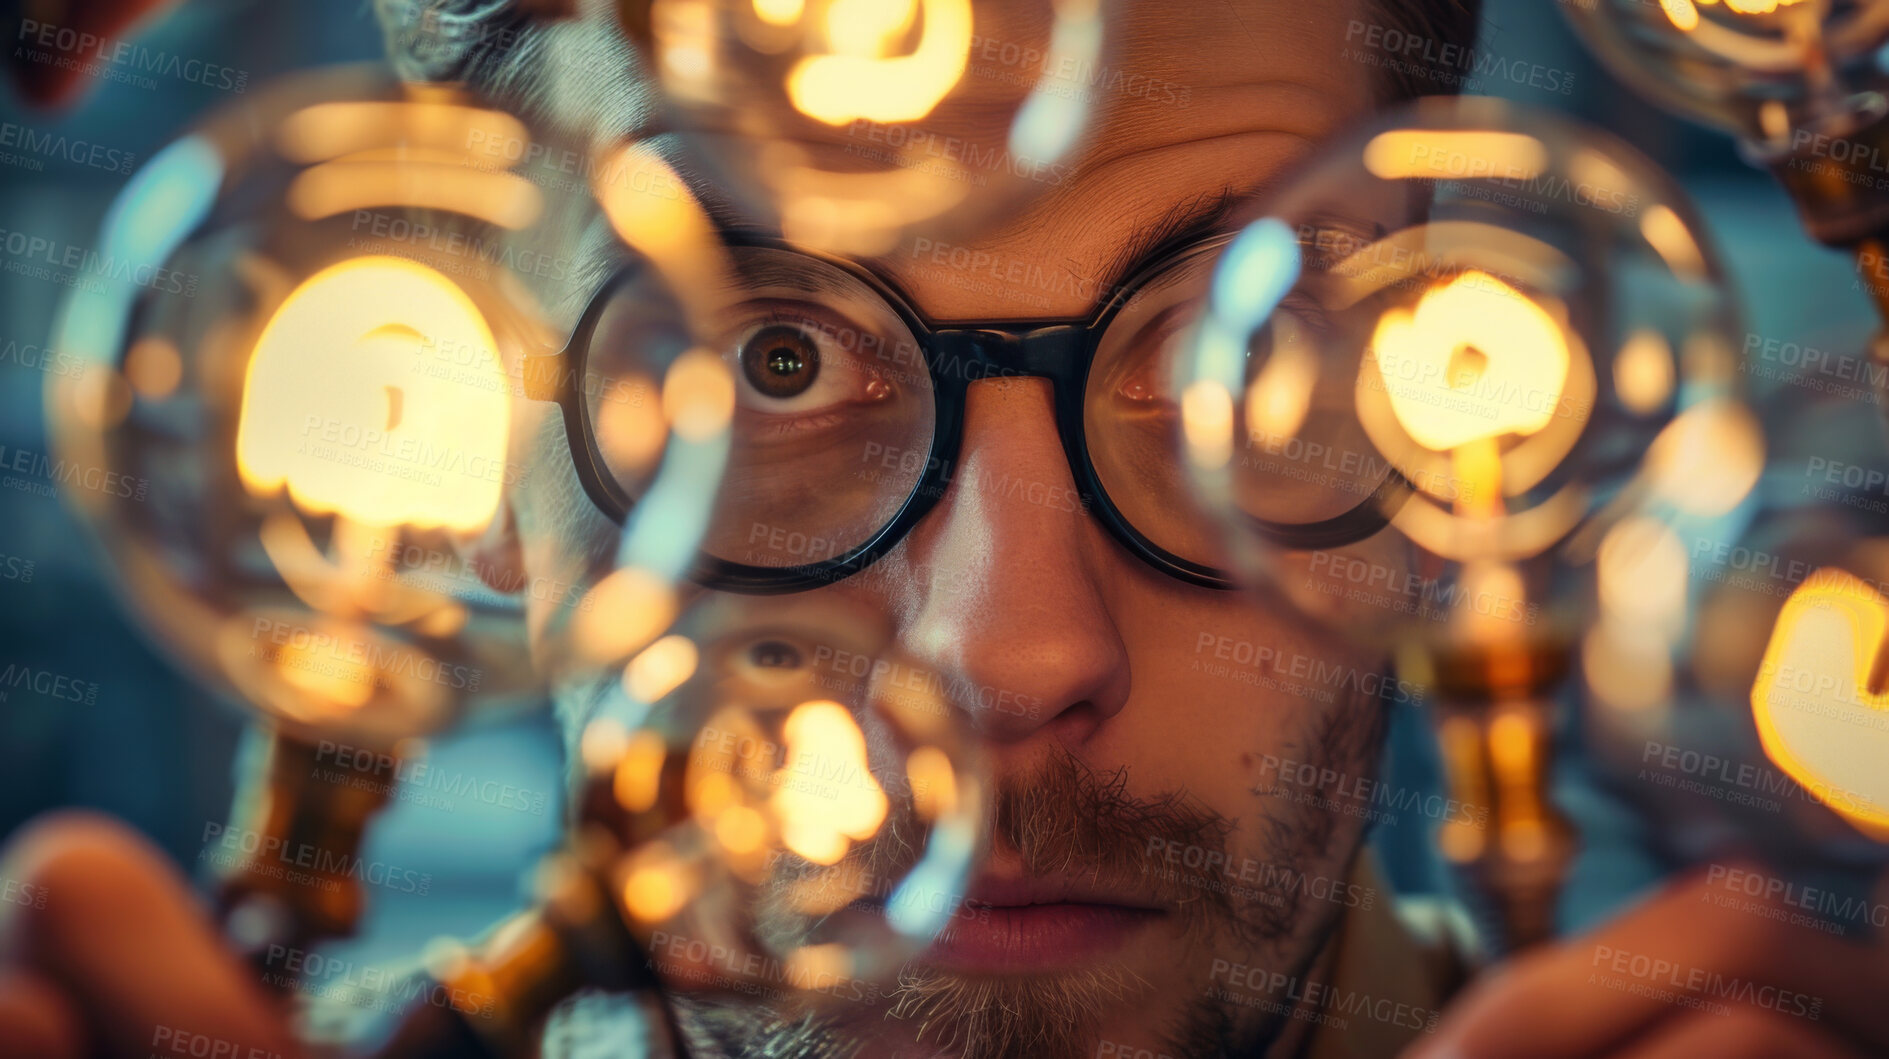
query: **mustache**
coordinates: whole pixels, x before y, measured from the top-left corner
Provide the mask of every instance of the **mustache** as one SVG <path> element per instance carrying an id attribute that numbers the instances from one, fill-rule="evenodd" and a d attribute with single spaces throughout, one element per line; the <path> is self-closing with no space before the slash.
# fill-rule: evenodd
<path id="1" fill-rule="evenodd" d="M 994 797 L 990 841 L 992 851 L 1017 854 L 1026 874 L 1084 876 L 1100 886 L 1139 894 L 1183 912 L 1189 926 L 1204 913 L 1232 913 L 1226 895 L 1189 885 L 1183 877 L 1163 870 L 1149 847 L 1155 842 L 1224 853 L 1235 824 L 1182 789 L 1139 795 L 1130 790 L 1128 769 L 1097 770 L 1060 747 L 1034 774 L 1000 777 Z"/>
<path id="2" fill-rule="evenodd" d="M 984 814 L 981 861 L 995 854 L 1019 860 L 1026 875 L 1077 877 L 1106 892 L 1130 893 L 1175 913 L 1186 931 L 1200 931 L 1237 913 L 1231 897 L 1186 874 L 1168 870 L 1150 848 L 1193 847 L 1225 857 L 1234 823 L 1181 790 L 1141 795 L 1130 790 L 1128 769 L 1097 770 L 1060 748 L 1035 771 L 996 776 Z M 839 909 L 847 898 L 870 902 L 885 898 L 893 883 L 909 874 L 926 852 L 926 826 L 908 796 L 893 796 L 880 831 L 832 865 L 813 864 L 796 857 L 781 857 L 762 896 L 761 927 L 775 944 L 791 944 L 797 935 L 811 935 L 821 915 Z"/>

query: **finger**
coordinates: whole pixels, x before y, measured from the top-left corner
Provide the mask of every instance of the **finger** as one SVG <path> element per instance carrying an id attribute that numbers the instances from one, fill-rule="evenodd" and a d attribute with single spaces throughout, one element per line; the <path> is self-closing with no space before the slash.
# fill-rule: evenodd
<path id="1" fill-rule="evenodd" d="M 0 972 L 0 1055 L 39 1057 L 43 1059 L 80 1059 L 89 1053 L 78 1011 L 61 992 L 43 979 L 31 974 L 9 969 Z"/>
<path id="2" fill-rule="evenodd" d="M 5 28 L 13 30 L 12 46 L 4 51 L 13 81 L 29 102 L 43 107 L 68 102 L 79 93 L 86 64 L 111 62 L 110 54 L 117 41 L 135 21 L 172 0 L 45 0 L 27 7 L 30 17 L 21 17 Z"/>
<path id="3" fill-rule="evenodd" d="M 240 961 L 226 949 L 176 871 L 135 832 L 111 819 L 91 814 L 65 814 L 38 821 L 10 845 L 0 876 L 21 880 L 44 895 L 44 908 L 12 909 L 0 924 L 0 952 L 13 964 L 37 972 L 75 999 L 87 1026 L 110 1054 L 174 1054 L 180 1041 L 286 1056 L 298 1053 L 282 1012 Z"/>
<path id="4" fill-rule="evenodd" d="M 1864 1059 L 1864 1054 L 1814 1024 L 1749 1008 L 1739 1008 L 1720 1013 L 1698 1013 L 1666 1021 L 1645 1038 L 1618 1052 L 1614 1059 L 1694 1059 L 1703 1055 L 1718 1059 Z"/>
<path id="5" fill-rule="evenodd" d="M 1889 1052 L 1889 1027 L 1880 1016 L 1879 982 L 1889 965 L 1889 953 L 1879 946 L 1850 942 L 1789 920 L 1802 913 L 1770 898 L 1746 898 L 1722 905 L 1726 891 L 1698 875 L 1673 885 L 1616 921 L 1586 937 L 1528 955 L 1485 977 L 1447 1013 L 1435 1036 L 1411 1056 L 1426 1059 L 1448 1055 L 1473 1057 L 1527 1054 L 1544 1059 L 1602 1054 L 1678 1011 L 1669 1000 L 1674 995 L 1719 1000 L 1731 1006 L 1786 1005 L 1794 1012 L 1815 1007 L 1821 1020 L 1873 1052 Z"/>

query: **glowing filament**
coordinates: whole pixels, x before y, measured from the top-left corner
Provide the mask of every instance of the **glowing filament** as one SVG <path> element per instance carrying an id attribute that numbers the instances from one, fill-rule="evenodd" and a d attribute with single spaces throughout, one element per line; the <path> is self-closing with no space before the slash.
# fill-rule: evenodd
<path id="1" fill-rule="evenodd" d="M 862 841 L 874 835 L 887 814 L 888 801 L 869 771 L 864 736 L 843 706 L 832 701 L 811 701 L 797 706 L 782 729 L 788 751 L 773 804 L 780 819 L 783 843 L 795 853 L 817 864 L 835 864 L 844 856 L 852 840 Z"/>
<path id="2" fill-rule="evenodd" d="M 1424 129 L 1387 131 L 1374 137 L 1364 148 L 1363 161 L 1370 172 L 1381 179 L 1437 178 L 1530 180 L 1546 169 L 1550 155 L 1540 140 L 1526 134 L 1475 130 L 1463 131 Z"/>
<path id="3" fill-rule="evenodd" d="M 472 300 L 452 281 L 432 269 L 400 258 L 377 256 L 346 261 L 315 274 L 290 293 L 265 326 L 247 367 L 236 436 L 237 469 L 246 488 L 259 496 L 285 489 L 296 504 L 310 514 L 335 514 L 366 525 L 436 527 L 467 531 L 483 528 L 496 512 L 504 476 L 511 407 L 492 332 Z M 427 370 L 438 363 L 437 349 L 450 349 L 465 369 L 484 377 L 490 386 L 472 385 Z"/>
<path id="4" fill-rule="evenodd" d="M 1787 600 L 1775 623 L 1751 692 L 1751 707 L 1766 755 L 1803 787 L 1857 826 L 1878 833 L 1889 829 L 1889 771 L 1883 769 L 1885 721 L 1889 721 L 1889 694 L 1876 689 L 1872 680 L 1889 626 L 1889 603 L 1876 588 L 1840 568 L 1821 568 L 1809 576 Z"/>
<path id="5" fill-rule="evenodd" d="M 1379 322 L 1372 342 L 1378 373 L 1396 419 L 1415 442 L 1439 453 L 1481 442 L 1492 442 L 1508 434 L 1529 436 L 1551 423 L 1569 379 L 1570 349 L 1561 328 L 1533 299 L 1491 275 L 1471 270 L 1423 293 L 1414 311 L 1390 310 Z"/>
<path id="6" fill-rule="evenodd" d="M 1690 32 L 1696 29 L 1701 22 L 1698 6 L 1716 6 L 1721 0 L 1660 0 L 1660 5 L 1672 24 L 1683 31 Z M 1757 16 L 1774 14 L 1779 8 L 1798 4 L 1804 0 L 1723 0 L 1726 10 L 1736 15 Z"/>
<path id="7" fill-rule="evenodd" d="M 888 123 L 916 121 L 928 115 L 959 81 L 967 66 L 972 34 L 970 0 L 917 0 L 917 13 L 922 20 L 917 43 L 908 55 L 888 55 L 893 42 L 911 23 L 915 0 L 837 0 L 826 10 L 825 31 L 833 52 L 803 58 L 788 75 L 787 91 L 798 112 L 836 127 L 860 119 Z"/>

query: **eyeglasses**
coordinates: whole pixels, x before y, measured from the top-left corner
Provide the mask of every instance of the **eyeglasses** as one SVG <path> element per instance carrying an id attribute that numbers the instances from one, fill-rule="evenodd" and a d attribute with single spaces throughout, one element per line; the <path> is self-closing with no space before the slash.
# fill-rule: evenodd
<path id="1" fill-rule="evenodd" d="M 853 262 L 809 253 L 773 239 L 729 234 L 730 311 L 712 348 L 723 350 L 737 387 L 731 454 L 693 577 L 706 587 L 750 593 L 794 592 L 850 577 L 883 556 L 931 511 L 952 485 L 1093 515 L 1117 541 L 1152 567 L 1190 584 L 1232 588 L 1212 522 L 1188 496 L 1172 358 L 1206 293 L 1222 236 L 1181 248 L 1137 273 L 1088 319 L 933 326 L 892 284 Z M 647 265 L 622 268 L 596 292 L 563 352 L 526 359 L 527 396 L 560 404 L 578 477 L 593 504 L 620 524 L 650 485 L 665 437 L 659 416 L 652 416 L 663 365 L 690 346 L 681 314 Z M 1382 528 L 1400 484 L 1384 467 L 1336 472 L 1351 483 L 1322 489 L 1334 472 L 1308 473 L 1302 439 L 1298 451 L 1266 452 L 1263 439 L 1253 438 L 1238 458 L 1278 461 L 1278 488 L 1243 505 L 1262 530 L 1291 548 L 1330 548 L 1362 539 Z M 1067 484 L 998 476 L 959 463 L 968 386 L 979 379 L 1043 377 L 1052 383 L 1055 420 L 1071 476 Z"/>

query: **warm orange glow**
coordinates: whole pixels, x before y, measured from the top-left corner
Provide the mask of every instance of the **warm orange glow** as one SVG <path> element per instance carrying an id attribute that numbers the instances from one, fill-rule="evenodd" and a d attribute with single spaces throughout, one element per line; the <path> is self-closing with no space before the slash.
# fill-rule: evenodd
<path id="1" fill-rule="evenodd" d="M 289 188 L 287 203 L 296 214 L 311 221 L 357 210 L 391 207 L 431 208 L 477 217 L 513 231 L 535 223 L 543 211 L 543 197 L 538 188 L 523 176 L 507 172 L 494 172 L 461 165 L 418 164 L 408 161 L 341 160 L 319 164 L 298 174 Z"/>
<path id="2" fill-rule="evenodd" d="M 443 151 L 463 157 L 472 145 L 497 143 L 522 147 L 530 142 L 527 129 L 517 119 L 500 111 L 442 103 L 353 101 L 315 104 L 290 115 L 276 131 L 277 147 L 288 160 L 304 163 L 323 161 L 395 144 L 404 149 Z"/>
<path id="3" fill-rule="evenodd" d="M 1569 381 L 1570 349 L 1561 328 L 1533 299 L 1493 276 L 1473 269 L 1423 293 L 1414 311 L 1390 310 L 1379 320 L 1371 350 L 1394 415 L 1412 439 L 1432 451 L 1447 452 L 1478 441 L 1492 441 L 1508 434 L 1526 436 L 1539 432 L 1552 421 Z"/>
<path id="4" fill-rule="evenodd" d="M 743 792 L 739 782 L 726 771 L 692 769 L 687 788 L 689 806 L 696 819 L 710 825 L 733 808 L 744 805 Z"/>
<path id="5" fill-rule="evenodd" d="M 824 11 L 823 30 L 831 52 L 804 57 L 789 74 L 786 86 L 789 98 L 799 112 L 829 125 L 840 126 L 861 118 L 882 123 L 910 122 L 924 118 L 946 97 L 966 71 L 972 39 L 972 14 L 969 0 L 831 0 Z M 895 55 L 890 51 L 911 27 L 915 16 L 921 19 L 918 39 L 909 54 Z"/>
<path id="6" fill-rule="evenodd" d="M 124 374 L 138 395 L 150 400 L 162 400 L 174 392 L 182 377 L 183 363 L 175 344 L 163 337 L 151 336 L 137 341 L 127 353 Z"/>
<path id="7" fill-rule="evenodd" d="M 1666 501 L 1691 514 L 1719 516 L 1733 509 L 1747 496 L 1762 475 L 1765 457 L 1765 439 L 1755 415 L 1740 401 L 1714 400 L 1689 408 L 1663 429 L 1648 448 L 1642 471 L 1651 487 Z"/>
<path id="8" fill-rule="evenodd" d="M 869 770 L 864 736 L 845 707 L 835 702 L 822 700 L 803 703 L 795 708 L 782 729 L 788 753 L 781 770 L 782 783 L 772 801 L 781 824 L 782 839 L 787 848 L 815 864 L 835 864 L 844 856 L 852 840 L 870 839 L 885 819 L 888 801 Z M 807 777 L 832 777 L 806 783 Z"/>
<path id="9" fill-rule="evenodd" d="M 620 806 L 630 812 L 642 812 L 654 807 L 659 793 L 662 770 L 668 752 L 661 737 L 654 732 L 643 730 L 632 735 L 616 751 L 620 756 L 616 763 L 613 775 L 613 794 Z M 590 749 L 587 731 L 585 751 L 588 759 Z"/>
<path id="10" fill-rule="evenodd" d="M 1701 19 L 1698 8 L 1716 6 L 1721 0 L 1660 0 L 1660 6 L 1674 26 L 1686 32 L 1694 31 L 1699 27 Z M 1778 9 L 1801 3 L 1805 0 L 1724 0 L 1726 10 L 1736 15 L 1767 15 L 1775 13 Z"/>
<path id="11" fill-rule="evenodd" d="M 735 407 L 735 385 L 732 376 L 720 357 L 705 350 L 697 349 L 684 354 L 673 363 L 666 374 L 662 394 L 662 407 L 676 434 L 685 440 L 693 442 L 708 442 L 728 427 Z"/>
<path id="12" fill-rule="evenodd" d="M 1473 718 L 1462 715 L 1446 715 L 1440 719 L 1437 734 L 1445 765 L 1444 772 L 1451 780 L 1453 796 L 1464 805 L 1489 805 L 1490 798 L 1483 761 L 1481 729 Z M 1452 863 L 1467 864 L 1481 856 L 1487 842 L 1484 829 L 1465 819 L 1451 818 L 1438 830 L 1439 849 Z"/>
<path id="13" fill-rule="evenodd" d="M 543 210 L 542 194 L 529 180 L 499 167 L 467 162 L 501 157 L 514 160 L 530 157 L 531 138 L 523 123 L 502 112 L 448 103 L 355 101 L 315 104 L 290 115 L 276 131 L 277 147 L 286 159 L 310 166 L 296 175 L 286 198 L 291 209 L 304 218 L 319 219 L 354 210 L 381 207 L 435 208 L 474 217 L 516 230 L 534 222 Z"/>
<path id="14" fill-rule="evenodd" d="M 1269 439 L 1293 437 L 1302 425 L 1309 411 L 1318 371 L 1317 358 L 1306 347 L 1294 327 L 1290 326 L 1282 313 L 1277 321 L 1274 351 L 1248 387 L 1245 402 L 1246 430 L 1256 444 L 1265 444 Z"/>
<path id="15" fill-rule="evenodd" d="M 671 625 L 676 615 L 677 602 L 670 586 L 660 576 L 636 566 L 616 569 L 586 595 L 584 607 L 572 618 L 572 641 L 581 659 L 600 664 L 617 663 L 641 650 Z"/>
<path id="16" fill-rule="evenodd" d="M 1492 761 L 1499 772 L 1506 774 L 1527 774 L 1532 771 L 1536 755 L 1536 728 L 1526 719 L 1513 713 L 1504 713 L 1491 720 L 1489 731 L 1489 747 Z"/>
<path id="17" fill-rule="evenodd" d="M 1678 28 L 1688 32 L 1696 29 L 1700 21 L 1700 16 L 1692 0 L 1660 0 L 1661 6 L 1671 22 Z"/>
<path id="18" fill-rule="evenodd" d="M 971 182 L 962 180 L 940 180 L 935 173 L 924 167 L 876 170 L 852 173 L 826 170 L 808 164 L 798 155 L 783 152 L 778 164 L 769 168 L 771 182 L 782 201 L 782 233 L 791 240 L 808 242 L 836 252 L 859 256 L 876 256 L 894 250 L 900 224 L 943 215 L 965 200 L 973 190 Z"/>
<path id="19" fill-rule="evenodd" d="M 717 839 L 728 852 L 737 856 L 746 856 L 759 851 L 767 838 L 767 828 L 765 819 L 758 811 L 743 805 L 736 805 L 719 814 L 714 826 L 714 832 Z"/>
<path id="20" fill-rule="evenodd" d="M 656 641 L 636 656 L 626 668 L 624 676 L 625 690 L 637 701 L 649 704 L 656 703 L 682 684 L 694 673 L 698 659 L 698 651 L 693 641 L 679 634 L 672 634 Z"/>
<path id="21" fill-rule="evenodd" d="M 1875 680 L 1889 627 L 1889 601 L 1878 590 L 1843 569 L 1823 567 L 1810 575 L 1791 595 L 1777 617 L 1751 692 L 1751 707 L 1765 753 L 1782 770 L 1811 792 L 1844 791 L 1850 796 L 1824 800 L 1831 808 L 1862 829 L 1889 830 L 1889 769 L 1884 768 L 1884 751 L 1889 748 L 1889 696 Z"/>
<path id="22" fill-rule="evenodd" d="M 837 943 L 804 946 L 791 953 L 786 964 L 787 980 L 798 982 L 842 981 L 855 973 L 849 953 L 845 946 Z"/>
<path id="23" fill-rule="evenodd" d="M 1641 234 L 1667 264 L 1680 278 L 1692 281 L 1703 280 L 1707 270 L 1703 255 L 1689 228 L 1676 212 L 1664 204 L 1654 204 L 1645 210 L 1640 219 Z"/>
<path id="24" fill-rule="evenodd" d="M 602 718 L 590 722 L 584 729 L 579 741 L 579 755 L 588 771 L 599 772 L 614 768 L 623 757 L 630 744 L 630 732 L 622 722 L 613 718 Z"/>
<path id="25" fill-rule="evenodd" d="M 279 674 L 285 682 L 305 695 L 306 718 L 317 718 L 351 712 L 371 701 L 375 688 L 375 675 L 371 668 L 338 652 L 318 648 L 313 639 L 308 644 L 291 642 L 281 646 L 274 660 Z"/>
<path id="26" fill-rule="evenodd" d="M 1652 517 L 1636 516 L 1625 519 L 1608 529 L 1599 547 L 1596 563 L 1597 591 L 1602 612 L 1610 619 L 1630 623 L 1656 633 L 1675 632 L 1684 621 L 1690 561 L 1683 543 L 1668 524 Z"/>
<path id="27" fill-rule="evenodd" d="M 1516 620 L 1515 614 L 1529 599 L 1527 588 L 1520 571 L 1512 563 L 1473 559 L 1464 564 L 1457 577 L 1463 600 L 1500 601 L 1495 605 L 1479 607 L 1457 603 L 1450 608 L 1449 619 L 1460 642 L 1511 648 L 1527 635 L 1526 626 Z"/>
<path id="28" fill-rule="evenodd" d="M 1644 415 L 1657 411 L 1672 395 L 1677 372 L 1671 348 L 1660 332 L 1644 329 L 1633 332 L 1622 346 L 1614 362 L 1614 384 L 1623 404 L 1633 413 Z"/>
<path id="29" fill-rule="evenodd" d="M 667 437 L 667 424 L 658 413 L 657 388 L 654 381 L 639 373 L 619 376 L 617 394 L 604 399 L 597 409 L 594 427 L 599 446 L 615 468 L 646 470 L 652 467 L 663 450 Z"/>
<path id="30" fill-rule="evenodd" d="M 1648 635 L 1645 627 L 1604 617 L 1583 637 L 1581 652 L 1582 673 L 1596 700 L 1615 710 L 1654 711 L 1666 704 L 1671 696 L 1673 672 L 1669 644 L 1660 637 Z"/>
<path id="31" fill-rule="evenodd" d="M 770 25 L 783 27 L 795 24 L 804 16 L 804 0 L 753 0 L 753 8 L 758 18 Z"/>
<path id="32" fill-rule="evenodd" d="M 94 430 L 102 431 L 115 427 L 124 420 L 132 405 L 133 389 L 125 376 L 108 368 L 104 370 L 87 371 L 73 382 L 71 410 L 84 425 Z"/>
<path id="33" fill-rule="evenodd" d="M 1542 142 L 1528 134 L 1479 130 L 1404 129 L 1387 131 L 1374 137 L 1365 147 L 1363 161 L 1370 172 L 1381 179 L 1480 179 L 1529 180 L 1539 175 L 1548 166 L 1549 154 Z"/>
<path id="34" fill-rule="evenodd" d="M 683 877 L 676 857 L 664 848 L 652 851 L 639 859 L 643 862 L 630 870 L 623 892 L 624 907 L 634 919 L 647 923 L 661 922 L 679 912 L 690 898 L 693 887 Z"/>
<path id="35" fill-rule="evenodd" d="M 653 147 L 639 141 L 625 144 L 598 166 L 592 187 L 611 225 L 632 247 L 661 262 L 701 244 L 711 233 L 708 223 L 687 191 L 687 184 Z"/>
<path id="36" fill-rule="evenodd" d="M 1224 467 L 1230 458 L 1232 443 L 1233 401 L 1226 388 L 1215 380 L 1201 379 L 1191 383 L 1183 390 L 1181 405 L 1183 430 L 1187 441 L 1187 450 L 1195 465 L 1204 469 Z"/>
<path id="37" fill-rule="evenodd" d="M 915 809 L 922 818 L 936 820 L 956 812 L 959 798 L 955 772 L 949 757 L 943 750 L 932 746 L 925 746 L 914 750 L 908 758 L 907 771 L 911 783 Z"/>
<path id="38" fill-rule="evenodd" d="M 375 256 L 346 261 L 315 274 L 290 293 L 264 327 L 247 367 L 236 437 L 236 462 L 243 485 L 258 496 L 284 489 L 302 510 L 377 526 L 445 527 L 468 532 L 485 527 L 498 509 L 507 451 L 511 411 L 494 337 L 477 307 L 458 286 L 438 272 L 402 258 Z M 432 342 L 473 353 L 471 369 L 488 377 L 490 388 L 446 380 L 426 372 Z"/>

